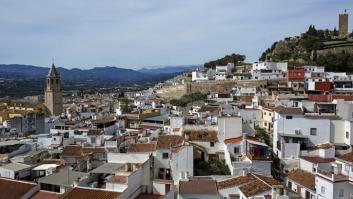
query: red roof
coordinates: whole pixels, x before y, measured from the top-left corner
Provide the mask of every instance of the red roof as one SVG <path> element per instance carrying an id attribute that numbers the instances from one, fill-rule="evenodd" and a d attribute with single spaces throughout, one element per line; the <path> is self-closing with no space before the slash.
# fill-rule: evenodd
<path id="1" fill-rule="evenodd" d="M 297 69 L 288 69 L 287 74 L 287 79 L 290 80 L 304 80 L 305 73 L 304 68 L 301 68 Z"/>
<path id="2" fill-rule="evenodd" d="M 234 143 L 242 141 L 242 137 L 239 137 L 235 138 L 225 139 L 224 142 L 226 144 Z"/>
<path id="3" fill-rule="evenodd" d="M 60 196 L 60 194 L 52 192 L 42 191 L 37 192 L 33 197 L 32 195 L 31 199 L 58 199 Z"/>
<path id="4" fill-rule="evenodd" d="M 332 90 L 332 83 L 330 82 L 315 82 L 315 90 L 318 91 L 326 91 L 328 92 Z"/>
<path id="5" fill-rule="evenodd" d="M 103 189 L 82 188 L 81 188 L 76 187 L 70 190 L 60 197 L 60 199 L 117 199 L 120 194 L 119 192 L 108 191 Z"/>

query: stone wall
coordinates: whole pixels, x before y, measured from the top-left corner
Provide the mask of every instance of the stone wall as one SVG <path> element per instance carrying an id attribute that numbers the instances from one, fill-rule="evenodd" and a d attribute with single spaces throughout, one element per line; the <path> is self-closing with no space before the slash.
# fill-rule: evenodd
<path id="1" fill-rule="evenodd" d="M 164 86 L 159 89 L 156 91 L 158 96 L 163 99 L 169 101 L 167 100 L 175 99 L 179 99 L 184 95 L 187 93 L 186 90 L 186 84 L 182 84 L 178 85 Z"/>
<path id="2" fill-rule="evenodd" d="M 252 80 L 208 80 L 210 81 L 194 82 L 187 83 L 186 89 L 188 94 L 200 92 L 201 93 L 219 93 L 226 92 L 237 86 L 248 87 L 255 86 L 259 87 L 261 85 L 267 85 L 267 80 L 260 80 L 256 81 Z"/>

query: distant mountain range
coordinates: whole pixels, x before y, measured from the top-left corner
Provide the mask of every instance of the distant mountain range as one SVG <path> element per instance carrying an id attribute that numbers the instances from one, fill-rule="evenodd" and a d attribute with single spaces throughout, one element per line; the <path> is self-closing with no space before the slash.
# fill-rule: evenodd
<path id="1" fill-rule="evenodd" d="M 93 82 L 116 82 L 123 83 L 141 81 L 152 81 L 164 79 L 189 70 L 197 66 L 168 66 L 157 68 L 144 68 L 140 70 L 135 70 L 116 67 L 110 66 L 104 67 L 96 67 L 92 69 L 77 69 L 79 68 L 68 69 L 60 67 L 57 68 L 60 74 L 63 81 L 86 83 Z M 50 68 L 30 65 L 8 64 L 10 65 L 0 64 L 0 78 L 11 79 L 17 79 L 19 78 L 28 80 L 32 79 L 36 80 L 40 79 L 44 79 Z"/>
<path id="2" fill-rule="evenodd" d="M 139 70 L 135 70 L 109 66 L 104 67 L 96 67 L 92 69 L 77 69 L 79 68 L 68 69 L 60 67 L 57 68 L 61 76 L 62 82 L 62 87 L 64 91 L 74 90 L 78 90 L 90 92 L 101 91 L 108 91 L 110 90 L 114 92 L 118 89 L 119 91 L 135 90 L 144 89 L 152 86 L 159 82 L 162 82 L 195 67 L 196 66 L 168 66 L 162 67 L 146 68 Z M 8 64 L 10 65 L 0 64 L 0 97 L 19 97 L 42 94 L 45 86 L 45 78 L 50 68 L 30 65 Z"/>
<path id="3" fill-rule="evenodd" d="M 167 66 L 159 67 L 147 68 L 143 68 L 137 71 L 144 73 L 149 74 L 162 74 L 179 73 L 183 73 L 183 72 L 198 68 L 202 67 L 202 65 L 189 65 L 185 66 Z"/>

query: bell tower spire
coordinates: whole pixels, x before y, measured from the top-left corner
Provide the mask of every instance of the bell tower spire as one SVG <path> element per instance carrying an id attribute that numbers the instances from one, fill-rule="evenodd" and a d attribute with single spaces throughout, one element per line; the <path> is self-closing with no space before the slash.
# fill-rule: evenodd
<path id="1" fill-rule="evenodd" d="M 63 109 L 62 101 L 61 82 L 60 74 L 58 72 L 54 63 L 54 61 L 46 77 L 45 99 L 45 103 L 47 107 L 50 111 L 52 115 L 59 115 L 62 113 Z"/>

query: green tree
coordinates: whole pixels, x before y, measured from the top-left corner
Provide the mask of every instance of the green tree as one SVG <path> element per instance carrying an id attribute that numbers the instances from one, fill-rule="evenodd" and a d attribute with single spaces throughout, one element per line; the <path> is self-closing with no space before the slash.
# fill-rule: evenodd
<path id="1" fill-rule="evenodd" d="M 218 65 L 227 65 L 229 63 L 234 63 L 236 66 L 239 62 L 243 62 L 246 58 L 246 56 L 244 55 L 236 54 L 234 53 L 230 55 L 226 55 L 225 57 L 212 61 L 210 61 L 204 64 L 204 67 L 207 68 L 213 68 Z"/>

